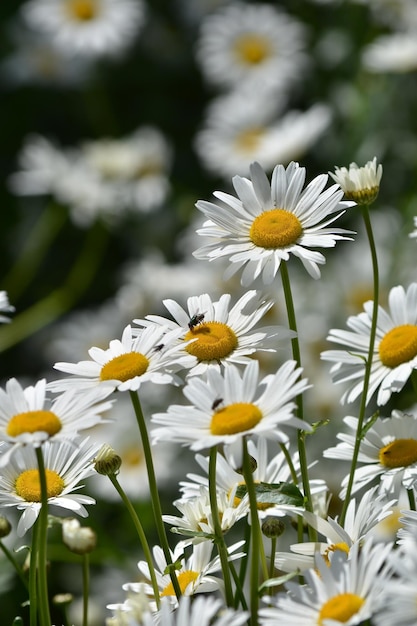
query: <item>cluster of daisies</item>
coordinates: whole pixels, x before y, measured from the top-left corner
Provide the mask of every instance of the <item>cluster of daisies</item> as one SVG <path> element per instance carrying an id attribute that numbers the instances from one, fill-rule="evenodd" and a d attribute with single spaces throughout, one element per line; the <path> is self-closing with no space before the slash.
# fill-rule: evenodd
<path id="1" fill-rule="evenodd" d="M 184 306 L 173 299 L 164 299 L 167 316 L 151 314 L 135 319 L 106 348 L 90 347 L 88 360 L 54 363 L 61 376 L 49 382 L 44 379 L 26 387 L 12 377 L 0 391 L 0 507 L 22 511 L 15 530 L 21 538 L 31 529 L 38 541 L 42 512 L 61 513 L 64 543 L 80 555 L 95 548 L 88 529 L 66 514 L 85 516 L 94 499 L 80 491 L 83 481 L 93 475 L 107 474 L 116 485 L 122 459 L 106 442 L 91 441 L 90 431 L 105 420 L 127 391 L 137 416 L 152 489 L 156 485 L 151 466 L 152 452 L 165 443 L 179 444 L 193 451 L 201 473 L 190 473 L 179 483 L 180 497 L 173 503 L 179 514 L 159 516 L 155 489 L 152 494 L 156 524 L 167 525 L 180 539 L 172 549 L 162 542 L 151 549 L 141 535 L 146 558 L 138 562 L 138 579 L 124 584 L 125 600 L 109 605 L 108 626 L 184 625 L 200 620 L 201 624 L 268 626 L 280 622 L 297 626 L 370 623 L 379 626 L 395 623 L 411 626 L 416 622 L 417 571 L 413 554 L 417 547 L 417 519 L 415 493 L 417 474 L 417 418 L 412 405 L 383 416 L 380 411 L 411 387 L 417 366 L 417 283 L 394 286 L 389 292 L 387 309 L 371 299 L 365 303 L 363 312 L 346 320 L 350 330 L 331 329 L 327 339 L 342 346 L 341 350 L 324 350 L 322 360 L 332 362 L 330 374 L 335 384 L 348 384 L 341 404 L 360 402 L 357 416 L 345 416 L 346 432 L 338 433 L 339 444 L 325 450 L 325 458 L 351 462 L 338 494 L 331 493 L 324 477 L 310 478 L 305 443 L 326 427 L 303 415 L 303 401 L 312 386 L 302 368 L 287 264 L 296 256 L 310 278 L 318 280 L 326 257 L 316 248 L 333 248 L 339 240 L 352 240 L 354 233 L 336 225 L 345 212 L 364 210 L 377 198 L 383 169 L 375 159 L 362 167 L 337 168 L 330 187 L 328 175 L 319 175 L 306 185 L 306 170 L 297 163 L 275 166 L 270 180 L 258 162 L 250 166 L 250 178 L 234 176 L 235 196 L 215 191 L 216 202 L 199 201 L 196 206 L 207 218 L 197 233 L 210 241 L 194 252 L 197 258 L 212 261 L 227 257 L 229 277 L 239 273 L 245 293 L 233 302 L 231 293 L 215 299 L 207 293 L 189 297 Z M 161 388 L 178 386 L 184 399 L 144 419 L 140 399 L 146 387 Z M 246 289 L 256 284 L 269 285 L 281 278 L 290 327 L 264 324 L 275 302 L 260 289 Z M 1 292 L 0 309 L 5 323 L 13 311 L 5 292 Z M 328 515 L 331 496 L 342 501 L 341 513 Z M 297 543 L 285 543 L 292 525 L 297 528 Z M 293 358 L 279 358 L 286 344 L 292 346 Z M 263 361 L 267 357 L 279 362 L 273 367 Z"/>

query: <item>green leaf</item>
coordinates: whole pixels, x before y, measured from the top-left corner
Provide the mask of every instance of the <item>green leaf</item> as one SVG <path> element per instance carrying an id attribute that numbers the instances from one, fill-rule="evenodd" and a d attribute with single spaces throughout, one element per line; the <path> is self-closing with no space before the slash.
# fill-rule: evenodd
<path id="1" fill-rule="evenodd" d="M 260 503 L 275 505 L 303 506 L 304 502 L 303 496 L 299 489 L 292 483 L 287 483 L 283 482 L 270 484 L 263 482 L 254 484 L 257 502 Z M 239 485 L 236 491 L 236 496 L 241 499 L 247 494 L 247 489 L 246 485 Z"/>
<path id="2" fill-rule="evenodd" d="M 267 580 L 261 585 L 259 589 L 261 590 L 265 588 L 273 587 L 282 585 L 283 584 L 294 577 L 299 575 L 298 571 L 294 572 L 293 572 L 280 576 L 281 577 L 272 578 Z"/>

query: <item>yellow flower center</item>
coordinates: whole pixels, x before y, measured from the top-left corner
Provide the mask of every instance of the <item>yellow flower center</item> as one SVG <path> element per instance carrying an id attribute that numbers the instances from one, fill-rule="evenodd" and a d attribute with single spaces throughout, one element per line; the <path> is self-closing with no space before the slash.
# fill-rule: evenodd
<path id="1" fill-rule="evenodd" d="M 186 347 L 187 352 L 196 357 L 200 361 L 208 361 L 219 360 L 226 357 L 234 351 L 238 345 L 238 340 L 233 330 L 227 325 L 220 322 L 213 321 L 200 324 L 186 333 L 185 340 L 188 341 L 192 339 L 197 339 Z"/>
<path id="2" fill-rule="evenodd" d="M 394 368 L 413 359 L 417 354 L 417 326 L 409 324 L 405 324 L 391 329 L 382 339 L 379 345 L 379 355 L 382 362 L 386 367 Z"/>
<path id="3" fill-rule="evenodd" d="M 22 472 L 15 481 L 15 488 L 17 495 L 29 502 L 41 502 L 41 491 L 39 475 L 39 471 L 36 469 L 30 469 Z M 48 499 L 60 495 L 65 487 L 64 481 L 59 474 L 52 470 L 45 469 L 47 489 L 47 495 Z"/>
<path id="4" fill-rule="evenodd" d="M 47 432 L 51 437 L 61 430 L 62 426 L 61 422 L 55 413 L 47 410 L 35 410 L 17 414 L 11 417 L 8 423 L 6 431 L 9 436 L 16 437 L 23 433 L 34 433 L 40 431 Z"/>
<path id="5" fill-rule="evenodd" d="M 184 594 L 189 584 L 195 581 L 198 577 L 199 573 L 191 570 L 180 572 L 177 576 L 178 582 L 182 593 Z M 166 596 L 174 596 L 175 592 L 171 581 L 163 590 L 161 593 L 161 597 Z"/>
<path id="6" fill-rule="evenodd" d="M 255 218 L 250 229 L 249 237 L 253 243 L 257 246 L 268 249 L 284 248 L 295 243 L 303 233 L 303 228 L 298 218 L 292 213 L 283 209 L 273 209 L 262 213 Z"/>
<path id="7" fill-rule="evenodd" d="M 121 457 L 122 457 L 122 464 L 132 467 L 138 467 L 143 464 L 144 460 L 144 456 L 142 451 L 140 447 L 135 446 L 131 446 L 123 450 Z"/>
<path id="8" fill-rule="evenodd" d="M 263 62 L 271 53 L 271 46 L 270 42 L 260 35 L 253 33 L 246 33 L 236 38 L 234 42 L 234 49 L 240 61 L 242 61 L 246 64 L 251 65 L 257 65 Z"/>
<path id="9" fill-rule="evenodd" d="M 235 434 L 247 431 L 256 426 L 261 420 L 263 416 L 259 408 L 255 405 L 251 403 L 245 403 L 234 403 L 225 407 L 215 412 L 212 417 L 210 427 L 210 432 L 214 435 L 226 435 Z"/>
<path id="10" fill-rule="evenodd" d="M 341 551 L 345 553 L 345 554 L 349 554 L 349 547 L 347 543 L 345 542 L 341 542 L 339 543 L 333 544 L 329 546 L 328 547 L 323 554 L 323 557 L 327 565 L 331 565 L 330 564 L 329 554 L 337 551 Z"/>
<path id="11" fill-rule="evenodd" d="M 67 0 L 67 9 L 71 16 L 77 20 L 82 21 L 87 21 L 91 20 L 95 18 L 97 14 L 97 8 L 95 0 Z"/>
<path id="12" fill-rule="evenodd" d="M 357 595 L 349 592 L 337 595 L 330 599 L 325 603 L 323 605 L 319 613 L 318 621 L 318 625 L 321 626 L 324 620 L 329 619 L 340 622 L 345 623 L 354 615 L 359 611 L 364 602 L 364 599 Z"/>
<path id="13" fill-rule="evenodd" d="M 250 152 L 254 151 L 258 147 L 261 140 L 265 133 L 264 128 L 249 128 L 244 130 L 236 136 L 235 140 L 236 146 L 239 151 L 245 152 Z"/>
<path id="14" fill-rule="evenodd" d="M 103 366 L 100 373 L 100 380 L 118 380 L 124 382 L 133 378 L 144 374 L 149 366 L 149 361 L 145 356 L 140 353 L 134 352 L 129 352 L 115 357 Z"/>
<path id="15" fill-rule="evenodd" d="M 417 462 L 417 440 L 411 438 L 409 439 L 397 439 L 380 449 L 379 454 L 379 460 L 381 464 L 388 468 L 406 467 Z"/>

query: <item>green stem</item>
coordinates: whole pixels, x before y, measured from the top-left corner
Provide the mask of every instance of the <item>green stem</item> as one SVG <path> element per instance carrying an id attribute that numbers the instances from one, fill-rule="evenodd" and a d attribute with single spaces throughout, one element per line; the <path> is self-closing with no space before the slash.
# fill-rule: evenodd
<path id="1" fill-rule="evenodd" d="M 141 436 L 147 471 L 154 519 L 158 534 L 160 543 L 166 560 L 174 590 L 177 600 L 182 595 L 177 576 L 172 567 L 173 563 L 162 517 L 162 511 L 159 496 L 153 461 L 150 443 L 146 424 L 138 394 L 135 392 L 130 392 L 130 394 Z"/>
<path id="2" fill-rule="evenodd" d="M 379 296 L 379 273 L 376 249 L 370 218 L 369 209 L 368 205 L 362 205 L 362 212 L 369 243 L 372 263 L 373 281 L 373 308 L 369 344 L 368 353 L 365 367 L 363 388 L 362 392 L 354 447 L 347 489 L 346 494 L 341 513 L 339 523 L 343 526 L 352 491 L 355 473 L 362 437 L 362 432 L 366 409 L 369 384 L 371 374 L 377 324 Z"/>
<path id="3" fill-rule="evenodd" d="M 297 335 L 291 339 L 293 357 L 297 364 L 297 367 L 301 367 L 301 357 L 298 336 L 296 318 L 288 270 L 287 266 L 285 262 L 281 262 L 280 266 L 280 270 L 286 305 L 289 327 Z M 304 432 L 298 429 L 297 434 L 298 449 L 301 475 L 305 501 L 305 509 L 311 512 L 313 511 L 312 500 L 308 472 L 308 467 L 305 444 Z M 297 395 L 298 417 L 303 421 L 303 401 L 302 394 Z M 309 532 L 311 541 L 317 541 L 317 533 L 313 528 L 309 527 Z"/>
<path id="4" fill-rule="evenodd" d="M 41 300 L 31 306 L 21 313 L 13 317 L 13 323 L 0 327 L 0 352 L 12 347 L 57 319 L 70 309 L 75 304 L 90 285 L 100 264 L 108 236 L 107 232 L 100 224 L 96 224 L 89 230 L 80 254 L 63 285 L 53 291 Z"/>
<path id="5" fill-rule="evenodd" d="M 82 572 L 83 570 L 83 617 L 82 626 L 88 626 L 88 615 L 89 593 L 89 584 L 90 580 L 89 563 L 89 554 L 87 553 L 83 555 Z"/>
<path id="6" fill-rule="evenodd" d="M 38 564 L 38 574 L 39 606 L 42 626 L 51 626 L 48 595 L 47 572 L 47 543 L 48 521 L 48 498 L 46 473 L 42 449 L 40 446 L 35 448 L 38 466 L 41 497 L 41 507 L 38 520 L 39 528 L 37 560 Z"/>
<path id="7" fill-rule="evenodd" d="M 21 581 L 27 590 L 28 588 L 28 583 L 23 573 L 22 569 L 16 560 L 13 555 L 4 544 L 0 539 L 0 549 L 2 550 L 6 557 L 13 566 Z"/>
<path id="8" fill-rule="evenodd" d="M 273 578 L 275 571 L 275 563 L 274 565 L 277 540 L 277 538 L 272 536 L 271 541 L 271 548 L 270 559 L 269 578 Z"/>
<path id="9" fill-rule="evenodd" d="M 26 245 L 19 248 L 19 255 L 14 265 L 2 281 L 3 288 L 7 291 L 12 302 L 16 304 L 18 297 L 21 295 L 36 273 L 41 263 L 49 249 L 53 240 L 66 222 L 68 213 L 59 205 L 52 201 L 45 207 L 36 223 L 31 228 L 30 235 L 26 237 Z"/>
<path id="10" fill-rule="evenodd" d="M 229 562 L 227 547 L 225 543 L 221 526 L 217 500 L 216 475 L 216 470 L 218 447 L 214 445 L 210 450 L 209 473 L 209 490 L 210 504 L 213 521 L 214 532 L 216 537 L 216 543 L 221 563 L 222 570 L 225 589 L 225 594 L 227 606 L 233 607 L 234 601 L 230 575 Z"/>
<path id="11" fill-rule="evenodd" d="M 38 622 L 37 616 L 38 614 L 38 598 L 37 579 L 38 557 L 39 535 L 39 517 L 33 528 L 31 549 L 30 556 L 29 579 L 29 602 L 30 626 L 37 626 Z"/>
<path id="12" fill-rule="evenodd" d="M 160 599 L 158 586 L 151 552 L 144 530 L 137 514 L 131 502 L 125 493 L 117 479 L 115 474 L 107 475 L 117 491 L 128 511 L 132 520 L 139 537 L 149 569 L 153 589 L 156 603 L 158 608 L 160 607 Z"/>
<path id="13" fill-rule="evenodd" d="M 288 449 L 287 448 L 284 443 L 279 443 L 279 445 L 285 457 L 290 470 L 292 480 L 295 485 L 298 486 L 298 478 L 292 459 Z"/>
<path id="14" fill-rule="evenodd" d="M 244 541 L 244 545 L 247 553 L 247 558 L 241 559 L 241 562 L 239 570 L 239 585 L 242 589 L 246 578 L 246 574 L 248 565 L 249 554 L 251 547 L 251 539 L 252 535 L 251 531 L 251 527 L 248 521 L 246 521 Z M 234 608 L 237 609 L 238 607 L 237 597 L 236 596 Z"/>

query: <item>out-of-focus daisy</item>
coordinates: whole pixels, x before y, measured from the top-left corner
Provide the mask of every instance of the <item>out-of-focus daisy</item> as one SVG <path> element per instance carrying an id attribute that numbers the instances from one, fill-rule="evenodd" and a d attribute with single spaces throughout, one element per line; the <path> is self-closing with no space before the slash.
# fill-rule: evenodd
<path id="1" fill-rule="evenodd" d="M 80 482 L 93 472 L 92 460 L 98 448 L 89 446 L 88 439 L 84 439 L 75 443 L 75 441 L 57 443 L 45 442 L 42 447 L 46 474 L 48 505 L 65 509 L 84 517 L 88 516 L 85 504 L 94 504 L 95 500 L 89 496 L 76 493 L 81 487 Z M 17 450 L 3 469 L 0 478 L 0 507 L 14 507 L 23 512 L 17 527 L 17 534 L 22 537 L 35 522 L 41 509 L 41 492 L 38 465 L 35 450 L 31 447 L 25 447 Z"/>
<path id="2" fill-rule="evenodd" d="M 413 283 L 405 290 L 401 285 L 391 289 L 388 297 L 389 311 L 378 305 L 378 310 L 376 335 L 368 393 L 367 404 L 377 390 L 377 405 L 385 405 L 393 394 L 401 391 L 417 365 L 417 283 Z M 327 340 L 346 346 L 345 350 L 330 350 L 322 352 L 321 358 L 334 363 L 330 371 L 334 383 L 349 382 L 349 388 L 342 396 L 342 402 L 354 402 L 362 392 L 366 361 L 368 354 L 373 309 L 374 305 L 372 300 L 363 304 L 364 312 L 348 318 L 347 325 L 352 331 L 331 329 Z"/>
<path id="3" fill-rule="evenodd" d="M 190 539 L 184 538 L 183 544 L 196 543 L 213 538 L 215 531 L 210 501 L 209 488 L 200 486 L 198 495 L 184 499 L 180 499 L 174 502 L 174 505 L 182 515 L 182 517 L 171 515 L 163 515 L 163 519 L 167 524 L 171 525 L 171 531 L 176 532 Z M 235 501 L 235 490 L 229 493 L 217 491 L 217 504 L 222 532 L 225 533 L 230 530 L 235 523 L 240 519 L 247 516 L 249 509 L 249 502 L 247 497 Z M 207 537 L 202 536 L 203 532 Z"/>
<path id="4" fill-rule="evenodd" d="M 367 162 L 365 166 L 360 167 L 354 162 L 350 164 L 349 168 L 343 167 L 336 167 L 334 173 L 329 172 L 330 176 L 338 183 L 345 193 L 346 198 L 354 201 L 359 204 L 369 204 L 375 200 L 378 194 L 380 183 L 382 176 L 382 164 L 377 165 L 377 159 L 375 156 L 372 161 Z"/>
<path id="5" fill-rule="evenodd" d="M 253 5 L 235 2 L 221 9 L 203 21 L 199 40 L 197 46 L 197 58 L 206 77 L 212 82 L 223 87 L 229 87 L 251 81 L 256 85 L 267 84 L 283 88 L 299 79 L 306 62 L 304 51 L 306 43 L 304 27 L 299 22 L 282 11 L 265 4 Z"/>
<path id="6" fill-rule="evenodd" d="M 48 440 L 52 441 L 69 440 L 80 431 L 91 428 L 102 420 L 102 414 L 111 408 L 112 402 L 104 400 L 112 391 L 105 388 L 96 389 L 84 394 L 78 394 L 76 390 L 63 393 L 53 400 L 47 397 L 46 388 L 46 380 L 40 380 L 33 386 L 23 388 L 17 380 L 13 378 L 6 383 L 6 390 L 0 389 L 0 439 L 12 445 L 0 457 L 0 466 L 6 464 L 9 459 L 9 455 L 19 447 L 29 444 L 37 446 Z"/>
<path id="7" fill-rule="evenodd" d="M 291 255 L 298 256 L 309 274 L 316 279 L 320 277 L 319 264 L 325 264 L 325 255 L 311 249 L 319 247 L 327 248 L 334 247 L 338 240 L 348 239 L 347 235 L 350 231 L 329 226 L 354 202 L 341 201 L 343 193 L 338 184 L 324 190 L 328 178 L 327 174 L 318 176 L 303 190 L 307 170 L 292 161 L 286 169 L 282 164 L 274 168 L 271 184 L 260 165 L 255 162 L 250 166 L 251 180 L 237 176 L 232 179 L 238 198 L 222 192 L 213 192 L 220 204 L 199 200 L 196 205 L 208 219 L 197 233 L 215 240 L 193 253 L 198 259 L 211 260 L 227 256 L 231 264 L 226 272 L 228 278 L 243 268 L 241 280 L 243 285 L 250 285 L 260 274 L 264 283 L 270 284 L 276 275 L 282 261 L 288 261 Z"/>
<path id="8" fill-rule="evenodd" d="M 307 585 L 301 585 L 291 581 L 285 585 L 289 593 L 267 599 L 271 606 L 260 610 L 260 625 L 271 626 L 284 622 L 287 626 L 312 626 L 342 623 L 349 626 L 363 623 L 375 614 L 381 605 L 389 580 L 389 569 L 384 565 L 388 555 L 392 548 L 391 544 L 374 546 L 368 539 L 362 546 L 358 543 L 353 546 L 349 559 L 341 551 L 335 552 L 329 567 L 321 555 L 316 555 L 316 569 L 307 570 L 304 574 Z"/>
<path id="9" fill-rule="evenodd" d="M 205 542 L 192 546 L 191 556 L 185 557 L 183 544 L 178 544 L 171 554 L 172 562 L 182 564 L 175 572 L 182 594 L 187 596 L 202 593 L 215 592 L 223 589 L 223 583 L 222 579 L 212 575 L 221 570 L 221 565 L 219 556 L 212 558 L 213 546 L 212 542 Z M 160 590 L 160 598 L 168 597 L 174 605 L 177 602 L 170 576 L 167 572 L 167 563 L 163 551 L 159 546 L 155 546 L 153 550 L 157 583 Z M 242 554 L 237 552 L 244 542 L 239 542 L 228 547 L 229 560 L 241 558 Z M 138 566 L 140 572 L 146 580 L 150 580 L 149 567 L 146 561 L 139 561 Z M 141 591 L 141 583 L 127 583 L 123 588 L 129 591 Z M 153 594 L 151 587 L 147 593 Z"/>
<path id="10" fill-rule="evenodd" d="M 3 290 L 4 291 L 0 291 L 0 323 L 8 323 L 11 321 L 9 317 L 1 314 L 3 313 L 11 313 L 15 311 L 15 306 L 10 305 L 8 296 L 7 292 Z"/>
<path id="11" fill-rule="evenodd" d="M 305 510 L 303 516 L 306 522 L 326 538 L 327 542 L 308 542 L 294 544 L 290 546 L 291 553 L 277 552 L 275 556 L 275 566 L 280 570 L 289 572 L 298 570 L 302 571 L 314 567 L 314 557 L 317 552 L 323 555 L 326 561 L 330 562 L 335 552 L 340 551 L 349 555 L 353 545 L 366 539 L 377 524 L 390 515 L 392 505 L 395 501 L 387 502 L 384 495 L 376 495 L 377 487 L 366 492 L 357 507 L 354 498 L 349 503 L 343 528 L 335 519 L 330 517 L 326 520 Z"/>
<path id="12" fill-rule="evenodd" d="M 329 108 L 318 103 L 305 112 L 291 111 L 280 115 L 280 102 L 283 98 L 283 94 L 276 94 L 275 90 L 261 88 L 254 92 L 244 87 L 215 99 L 210 105 L 202 127 L 195 137 L 195 148 L 203 164 L 208 170 L 228 178 L 235 174 L 247 176 L 251 162 L 258 161 L 267 171 L 271 171 L 276 163 L 286 163 L 303 155 L 328 126 L 331 118 Z"/>
<path id="13" fill-rule="evenodd" d="M 207 370 L 206 380 L 192 376 L 183 390 L 184 395 L 192 404 L 187 406 L 171 405 L 166 413 L 155 413 L 152 418 L 153 423 L 161 426 L 152 430 L 153 441 L 166 440 L 177 441 L 190 446 L 194 451 L 220 444 L 230 444 L 240 440 L 245 436 L 260 436 L 284 442 L 288 440 L 287 427 L 300 428 L 310 431 L 311 427 L 305 422 L 294 416 L 295 403 L 294 398 L 305 391 L 309 386 L 306 380 L 300 379 L 301 369 L 296 367 L 295 361 L 288 361 L 281 366 L 276 374 L 268 375 L 259 381 L 259 365 L 256 360 L 247 364 L 242 374 L 234 365 L 227 366 L 223 375 L 215 368 Z"/>
<path id="14" fill-rule="evenodd" d="M 388 72 L 403 73 L 414 71 L 417 67 L 417 48 L 416 33 L 414 30 L 409 32 L 399 32 L 394 34 L 384 35 L 379 37 L 365 48 L 362 57 L 362 61 L 365 68 L 369 71 L 376 73 L 384 73 Z"/>
<path id="15" fill-rule="evenodd" d="M 400 411 L 393 411 L 391 417 L 378 419 L 366 433 L 361 442 L 358 457 L 358 462 L 365 465 L 356 469 L 354 478 L 353 493 L 377 478 L 380 480 L 381 491 L 398 494 L 401 486 L 407 489 L 412 489 L 417 479 L 417 417 Z M 324 451 L 324 457 L 351 461 L 356 438 L 357 418 L 348 415 L 344 421 L 353 434 L 340 433 L 336 436 L 342 442 Z M 342 483 L 343 488 L 342 497 L 345 492 L 348 479 L 347 475 Z"/>
<path id="16" fill-rule="evenodd" d="M 54 364 L 55 369 L 65 373 L 71 374 L 71 377 L 51 382 L 47 386 L 54 392 L 74 388 L 81 390 L 102 385 L 121 391 L 137 391 L 142 384 L 149 381 L 158 384 L 173 384 L 177 380 L 172 371 L 191 366 L 192 360 L 178 345 L 179 333 L 177 329 L 169 330 L 165 327 L 155 325 L 141 330 L 134 338 L 129 324 L 123 331 L 121 340 L 110 340 L 109 348 L 105 350 L 98 347 L 92 347 L 89 351 L 91 361 L 81 361 L 75 364 L 62 362 Z"/>
<path id="17" fill-rule="evenodd" d="M 124 52 L 138 34 L 144 18 L 144 5 L 142 0 L 31 0 L 22 6 L 22 16 L 29 27 L 43 35 L 50 38 L 52 44 L 68 54 L 90 56 L 94 57 L 103 56 L 116 56 Z"/>
<path id="18" fill-rule="evenodd" d="M 206 372 L 208 368 L 233 363 L 245 364 L 252 360 L 248 357 L 259 350 L 271 352 L 275 350 L 269 347 L 272 340 L 288 338 L 294 336 L 290 330 L 279 326 L 262 327 L 250 332 L 257 323 L 273 305 L 272 301 L 262 299 L 258 291 L 252 290 L 242 296 L 229 311 L 231 298 L 230 294 L 223 294 L 217 302 L 213 302 L 208 294 L 187 298 L 187 312 L 175 300 L 167 299 L 162 302 L 171 314 L 175 321 L 156 315 L 147 315 L 145 319 L 135 319 L 133 323 L 147 327 L 163 327 L 183 333 L 183 340 L 188 343 L 185 347 L 186 352 L 194 358 L 189 375 L 199 375 Z"/>

